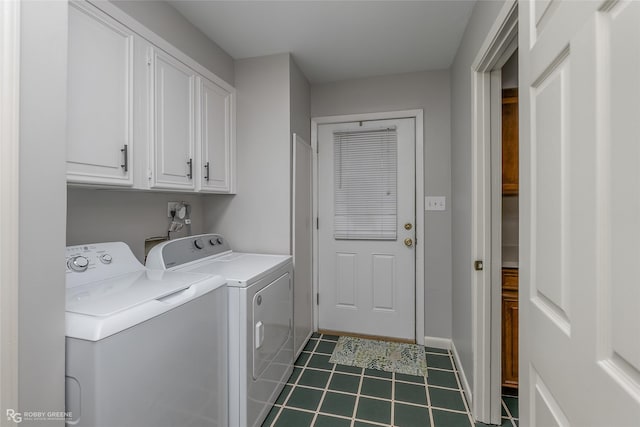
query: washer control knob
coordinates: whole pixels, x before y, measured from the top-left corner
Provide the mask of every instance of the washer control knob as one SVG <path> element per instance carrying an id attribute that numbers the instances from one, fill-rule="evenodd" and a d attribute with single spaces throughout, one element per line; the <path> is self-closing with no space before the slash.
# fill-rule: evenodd
<path id="1" fill-rule="evenodd" d="M 198 238 L 199 239 L 194 240 L 194 246 L 198 249 L 203 249 L 204 247 L 204 243 L 202 239 Z"/>
<path id="2" fill-rule="evenodd" d="M 223 239 L 220 237 L 216 238 L 216 240 L 217 244 L 221 244 L 223 243 Z"/>
<path id="3" fill-rule="evenodd" d="M 111 255 L 109 254 L 104 254 L 99 257 L 99 258 L 102 263 L 106 264 L 110 264 L 112 261 L 113 260 Z"/>
<path id="4" fill-rule="evenodd" d="M 73 271 L 78 272 L 83 272 L 87 270 L 89 264 L 89 260 L 86 257 L 82 256 L 76 256 L 68 260 L 67 264 L 69 268 Z"/>
<path id="5" fill-rule="evenodd" d="M 218 244 L 217 240 L 213 238 L 209 240 L 210 245 L 214 246 Z"/>

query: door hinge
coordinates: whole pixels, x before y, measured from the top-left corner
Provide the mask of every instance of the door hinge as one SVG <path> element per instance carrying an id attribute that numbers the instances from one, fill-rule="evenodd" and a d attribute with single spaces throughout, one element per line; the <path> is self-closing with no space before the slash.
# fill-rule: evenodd
<path id="1" fill-rule="evenodd" d="M 317 217 L 316 222 L 316 229 L 319 229 L 319 217 Z"/>
<path id="2" fill-rule="evenodd" d="M 319 293 L 317 293 L 316 296 L 316 304 L 319 305 Z"/>
<path id="3" fill-rule="evenodd" d="M 475 261 L 474 262 L 474 269 L 477 271 L 483 271 L 483 261 L 481 260 L 477 260 Z"/>

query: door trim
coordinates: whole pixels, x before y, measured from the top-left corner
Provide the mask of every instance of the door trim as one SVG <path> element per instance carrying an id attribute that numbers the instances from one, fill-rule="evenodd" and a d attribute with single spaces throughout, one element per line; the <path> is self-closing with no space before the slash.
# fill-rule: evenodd
<path id="1" fill-rule="evenodd" d="M 473 390 L 465 390 L 475 420 L 490 424 L 501 424 L 501 335 L 491 331 L 500 331 L 501 325 L 500 282 L 500 276 L 495 273 L 497 260 L 492 259 L 500 252 L 492 252 L 492 226 L 496 228 L 496 222 L 492 222 L 492 211 L 499 214 L 501 201 L 499 197 L 492 198 L 492 191 L 502 191 L 494 186 L 497 170 L 492 172 L 491 164 L 502 156 L 497 152 L 501 145 L 500 120 L 496 120 L 496 91 L 492 94 L 491 85 L 501 79 L 498 71 L 518 47 L 518 4 L 516 0 L 506 0 L 472 64 L 471 70 L 472 90 L 472 175 L 475 184 L 472 188 L 472 260 L 484 260 L 485 270 L 472 273 L 472 320 Z"/>
<path id="2" fill-rule="evenodd" d="M 424 164 L 423 109 L 418 109 L 387 112 L 341 115 L 317 117 L 311 118 L 311 141 L 313 153 L 313 217 L 318 219 L 318 125 L 325 124 L 405 118 L 415 118 L 415 157 L 416 161 L 415 168 L 415 219 L 416 223 L 415 264 L 415 339 L 417 344 L 424 345 L 425 338 L 424 313 L 425 300 L 424 268 Z M 319 248 L 318 241 L 318 228 L 313 226 L 313 296 L 317 295 L 319 290 L 318 273 Z M 313 324 L 314 330 L 318 331 L 318 312 L 316 300 L 313 306 Z"/>
<path id="3" fill-rule="evenodd" d="M 18 232 L 19 212 L 19 143 L 20 19 L 20 1 L 0 2 L 0 55 L 2 67 L 0 71 L 0 151 L 0 233 L 0 309 L 0 396 L 2 415 L 8 409 L 18 409 L 18 288 L 19 266 L 18 260 L 19 236 Z"/>

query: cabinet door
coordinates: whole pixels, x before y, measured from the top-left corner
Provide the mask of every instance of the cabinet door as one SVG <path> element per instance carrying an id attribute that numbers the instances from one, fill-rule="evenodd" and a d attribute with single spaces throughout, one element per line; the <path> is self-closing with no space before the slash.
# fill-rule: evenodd
<path id="1" fill-rule="evenodd" d="M 153 131 L 152 158 L 151 186 L 155 188 L 180 189 L 194 189 L 193 171 L 196 166 L 194 162 L 195 132 L 195 73 L 188 67 L 174 58 L 158 50 L 154 50 L 154 58 L 153 62 L 154 70 L 153 111 L 154 122 Z"/>
<path id="2" fill-rule="evenodd" d="M 514 269 L 504 269 L 502 277 L 502 383 L 504 387 L 514 388 L 518 388 L 518 300 L 518 271 Z"/>
<path id="3" fill-rule="evenodd" d="M 67 180 L 71 182 L 129 186 L 133 185 L 133 176 L 131 172 L 133 143 L 132 114 L 133 33 L 113 19 L 89 5 L 72 2 L 69 6 L 68 99 Z"/>
<path id="4" fill-rule="evenodd" d="M 199 78 L 199 134 L 201 154 L 199 158 L 198 190 L 208 192 L 228 193 L 232 192 L 233 169 L 232 134 L 232 93 L 204 78 Z"/>
<path id="5" fill-rule="evenodd" d="M 518 94 L 517 89 L 503 89 L 502 106 L 502 191 L 504 195 L 517 195 L 518 191 L 519 169 L 518 164 L 519 160 L 518 123 Z"/>

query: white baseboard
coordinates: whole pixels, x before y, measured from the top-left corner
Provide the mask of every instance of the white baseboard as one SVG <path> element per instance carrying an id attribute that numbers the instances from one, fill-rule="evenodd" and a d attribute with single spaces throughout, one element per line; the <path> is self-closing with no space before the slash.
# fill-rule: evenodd
<path id="1" fill-rule="evenodd" d="M 462 387 L 470 409 L 472 407 L 472 395 L 470 386 L 462 364 L 457 350 L 452 340 L 451 343 L 451 348 L 458 372 Z"/>
<path id="2" fill-rule="evenodd" d="M 424 338 L 424 344 L 426 347 L 430 347 L 447 350 L 451 350 L 452 346 L 452 340 L 449 338 L 432 337 L 426 336 Z"/>

